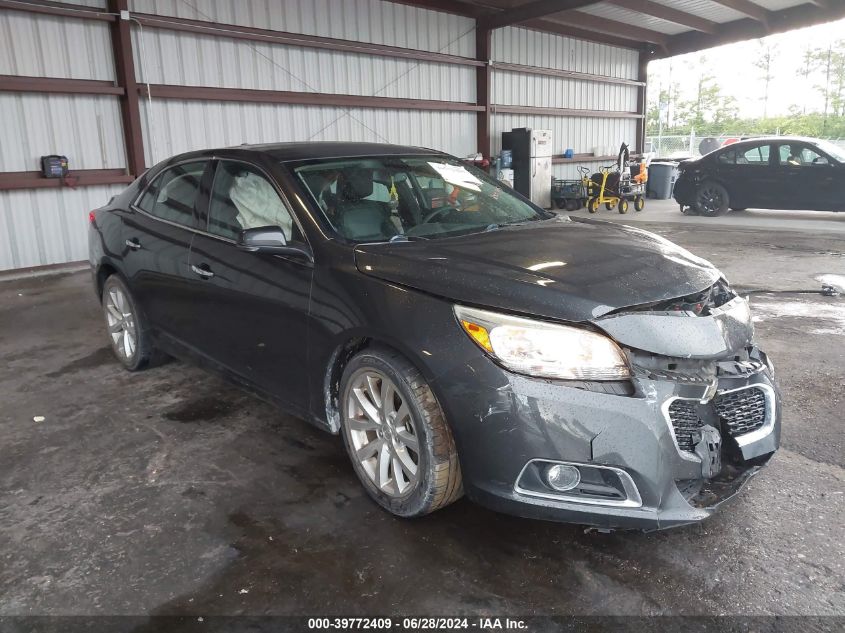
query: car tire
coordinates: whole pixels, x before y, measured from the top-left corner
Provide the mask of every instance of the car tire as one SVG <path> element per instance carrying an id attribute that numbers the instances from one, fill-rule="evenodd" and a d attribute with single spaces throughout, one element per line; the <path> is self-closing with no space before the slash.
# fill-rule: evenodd
<path id="1" fill-rule="evenodd" d="M 407 518 L 423 516 L 448 505 L 460 498 L 463 492 L 461 471 L 454 439 L 441 408 L 428 384 L 418 370 L 403 356 L 387 348 L 373 347 L 361 351 L 350 360 L 343 371 L 340 386 L 343 441 L 357 476 L 371 498 L 382 507 L 397 516 Z"/>
<path id="2" fill-rule="evenodd" d="M 729 195 L 726 189 L 721 184 L 711 181 L 706 181 L 697 188 L 694 206 L 698 214 L 707 217 L 712 217 L 721 216 L 727 213 L 729 209 Z"/>
<path id="3" fill-rule="evenodd" d="M 140 311 L 136 302 L 124 280 L 116 274 L 112 274 L 103 284 L 101 303 L 112 350 L 117 358 L 128 371 L 138 371 L 160 363 L 167 357 L 155 348 L 146 319 Z"/>

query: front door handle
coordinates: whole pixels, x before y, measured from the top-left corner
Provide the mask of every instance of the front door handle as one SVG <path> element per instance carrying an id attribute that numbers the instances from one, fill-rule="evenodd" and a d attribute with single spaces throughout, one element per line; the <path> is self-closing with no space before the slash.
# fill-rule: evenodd
<path id="1" fill-rule="evenodd" d="M 213 277 L 214 273 L 210 270 L 206 268 L 202 268 L 195 265 L 191 265 L 191 270 L 196 274 L 205 279 L 209 279 Z"/>
<path id="2" fill-rule="evenodd" d="M 132 239 L 128 239 L 125 241 L 125 245 L 132 250 L 138 250 L 141 248 L 141 244 L 139 243 L 137 239 L 133 238 Z"/>

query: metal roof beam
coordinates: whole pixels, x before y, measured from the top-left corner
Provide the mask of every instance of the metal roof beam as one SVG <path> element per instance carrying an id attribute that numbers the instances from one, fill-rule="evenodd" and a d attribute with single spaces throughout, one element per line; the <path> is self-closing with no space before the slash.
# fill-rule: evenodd
<path id="1" fill-rule="evenodd" d="M 712 0 L 712 1 L 743 14 L 752 19 L 763 24 L 767 24 L 769 20 L 769 11 L 749 0 Z"/>
<path id="2" fill-rule="evenodd" d="M 626 9 L 654 17 L 699 31 L 712 34 L 718 27 L 718 23 L 700 17 L 650 0 L 605 0 L 608 2 Z"/>
<path id="3" fill-rule="evenodd" d="M 585 30 L 614 36 L 638 42 L 644 42 L 664 46 L 668 38 L 666 34 L 616 21 L 586 13 L 575 11 L 571 11 L 561 16 L 556 16 L 548 21 L 575 27 Z"/>
<path id="4" fill-rule="evenodd" d="M 558 13 L 597 4 L 599 0 L 535 0 L 525 4 L 499 12 L 493 12 L 479 19 L 484 28 L 493 29 L 516 24 Z"/>
<path id="5" fill-rule="evenodd" d="M 785 32 L 845 18 L 845 2 L 829 4 L 827 8 L 806 4 L 791 7 L 770 13 L 767 25 L 752 19 L 746 18 L 722 24 L 714 35 L 692 31 L 668 37 L 664 51 L 653 51 L 648 59 L 656 59 L 689 53 L 726 44 L 764 37 L 770 34 Z"/>

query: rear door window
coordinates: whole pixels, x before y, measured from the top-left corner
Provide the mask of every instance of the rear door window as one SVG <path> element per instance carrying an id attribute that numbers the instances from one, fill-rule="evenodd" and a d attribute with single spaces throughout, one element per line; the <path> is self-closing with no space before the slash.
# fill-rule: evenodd
<path id="1" fill-rule="evenodd" d="M 195 207 L 207 161 L 198 161 L 178 165 L 166 170 L 155 179 L 148 187 L 137 203 L 140 209 L 152 216 L 186 226 L 195 226 Z"/>
<path id="2" fill-rule="evenodd" d="M 769 165 L 770 145 L 766 144 L 757 146 L 744 150 L 738 150 L 736 162 L 738 164 L 765 166 Z"/>

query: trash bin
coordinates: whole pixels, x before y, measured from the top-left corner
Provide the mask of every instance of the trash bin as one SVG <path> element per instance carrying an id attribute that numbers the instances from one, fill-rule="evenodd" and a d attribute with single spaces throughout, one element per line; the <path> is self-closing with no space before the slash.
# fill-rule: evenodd
<path id="1" fill-rule="evenodd" d="M 674 162 L 664 161 L 655 161 L 650 164 L 647 185 L 647 195 L 652 198 L 659 199 L 670 199 L 673 193 L 674 185 L 679 173 L 678 164 Z"/>

